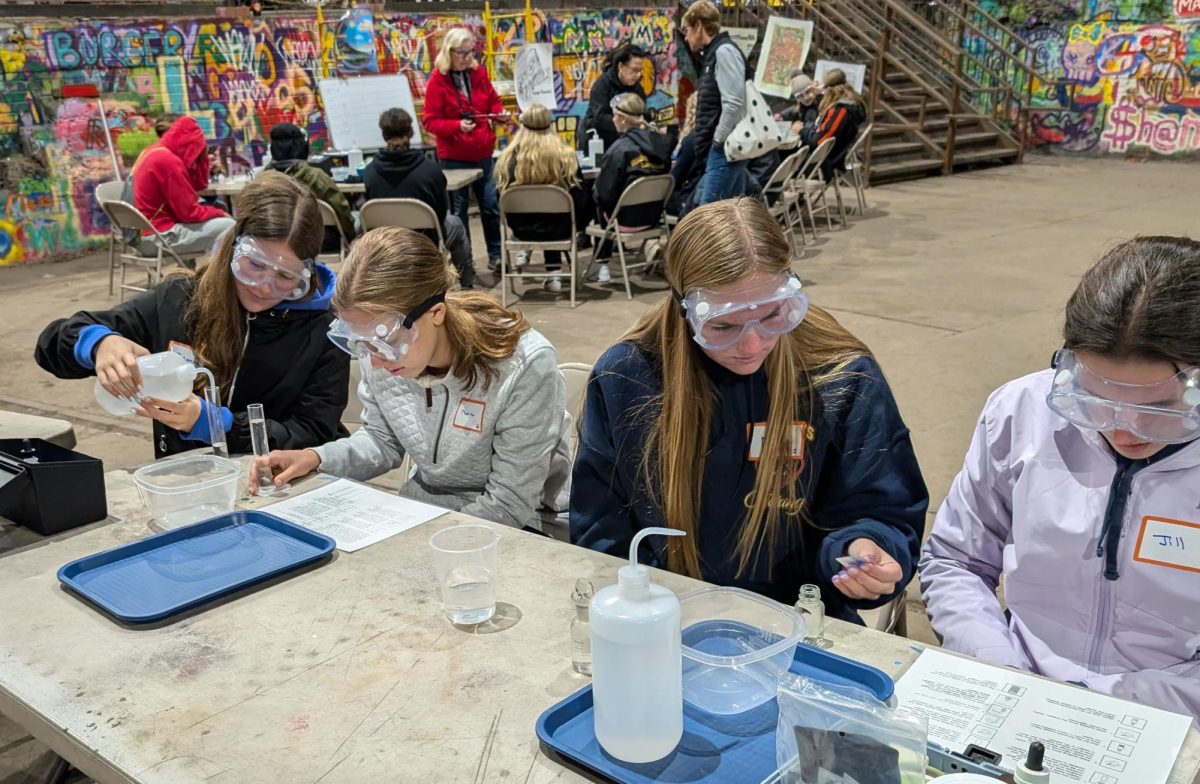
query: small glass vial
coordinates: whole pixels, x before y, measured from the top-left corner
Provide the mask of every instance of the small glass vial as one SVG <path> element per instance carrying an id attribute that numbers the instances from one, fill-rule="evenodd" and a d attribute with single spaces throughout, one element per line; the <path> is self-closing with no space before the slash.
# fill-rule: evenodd
<path id="1" fill-rule="evenodd" d="M 806 584 L 801 586 L 798 599 L 795 605 L 795 610 L 803 617 L 806 624 L 806 635 L 803 640 L 807 645 L 820 646 L 824 639 L 823 635 L 825 618 L 825 610 L 818 585 Z"/>
<path id="2" fill-rule="evenodd" d="M 578 578 L 572 596 L 576 613 L 570 624 L 570 632 L 572 643 L 572 666 L 576 672 L 590 676 L 592 672 L 589 607 L 594 593 L 594 585 L 586 578 Z"/>

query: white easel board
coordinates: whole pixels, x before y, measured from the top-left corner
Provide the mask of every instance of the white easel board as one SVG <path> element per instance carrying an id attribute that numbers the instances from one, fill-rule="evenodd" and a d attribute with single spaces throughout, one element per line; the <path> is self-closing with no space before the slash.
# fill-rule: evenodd
<path id="1" fill-rule="evenodd" d="M 413 117 L 414 143 L 421 140 L 419 120 L 407 78 L 403 73 L 394 75 L 320 79 L 318 85 L 332 142 L 336 149 L 347 150 L 354 148 L 365 151 L 377 150 L 383 147 L 384 143 L 378 124 L 380 114 L 390 108 L 402 108 Z"/>
<path id="2" fill-rule="evenodd" d="M 821 59 L 816 62 L 814 72 L 814 80 L 823 81 L 826 73 L 835 68 L 840 69 L 845 73 L 848 84 L 861 94 L 865 83 L 866 66 L 862 64 L 848 63 Z"/>

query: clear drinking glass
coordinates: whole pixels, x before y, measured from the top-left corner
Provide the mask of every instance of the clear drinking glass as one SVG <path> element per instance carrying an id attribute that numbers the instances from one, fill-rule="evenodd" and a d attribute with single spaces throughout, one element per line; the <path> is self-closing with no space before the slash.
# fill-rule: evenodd
<path id="1" fill-rule="evenodd" d="M 497 578 L 499 534 L 490 527 L 482 525 L 460 525 L 444 529 L 432 535 L 429 540 L 433 553 L 433 561 L 446 616 L 453 624 L 474 625 L 488 620 L 495 614 L 495 587 Z"/>

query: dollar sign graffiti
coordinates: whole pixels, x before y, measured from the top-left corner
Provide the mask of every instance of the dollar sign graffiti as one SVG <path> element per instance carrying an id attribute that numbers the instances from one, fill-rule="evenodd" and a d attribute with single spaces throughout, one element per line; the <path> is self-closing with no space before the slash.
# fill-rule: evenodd
<path id="1" fill-rule="evenodd" d="M 1113 108 L 1109 113 L 1109 127 L 1105 134 L 1105 139 L 1110 150 L 1117 151 L 1122 151 L 1128 146 L 1129 142 L 1135 139 L 1137 132 L 1137 124 L 1131 120 L 1130 116 L 1135 114 L 1139 111 L 1134 107 L 1127 104 Z"/>

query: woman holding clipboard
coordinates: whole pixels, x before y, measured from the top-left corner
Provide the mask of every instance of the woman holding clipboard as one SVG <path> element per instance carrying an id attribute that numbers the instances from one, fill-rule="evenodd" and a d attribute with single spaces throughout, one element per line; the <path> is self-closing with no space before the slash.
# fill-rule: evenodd
<path id="1" fill-rule="evenodd" d="M 484 175 L 471 185 L 479 205 L 487 249 L 489 268 L 496 269 L 501 253 L 499 217 L 499 198 L 493 178 L 493 154 L 496 138 L 490 122 L 497 119 L 509 119 L 485 69 L 475 60 L 475 37 L 466 28 L 454 28 L 446 34 L 435 60 L 435 67 L 427 84 L 424 107 L 424 124 L 436 138 L 437 155 L 444 169 L 479 168 Z M 467 227 L 468 192 L 463 188 L 451 193 L 452 210 Z"/>

